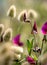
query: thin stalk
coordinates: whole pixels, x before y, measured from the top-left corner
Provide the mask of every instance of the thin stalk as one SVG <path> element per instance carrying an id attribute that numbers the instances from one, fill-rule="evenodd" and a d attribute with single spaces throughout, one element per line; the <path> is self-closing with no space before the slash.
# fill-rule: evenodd
<path id="1" fill-rule="evenodd" d="M 42 53 L 43 45 L 43 40 L 42 42 L 41 51 L 40 55 Z"/>
<path id="2" fill-rule="evenodd" d="M 36 65 L 38 65 L 38 61 L 36 61 Z"/>
<path id="3" fill-rule="evenodd" d="M 40 62 L 39 65 L 42 65 Z"/>
<path id="4" fill-rule="evenodd" d="M 25 61 L 25 58 L 20 61 L 18 62 L 20 63 Z"/>

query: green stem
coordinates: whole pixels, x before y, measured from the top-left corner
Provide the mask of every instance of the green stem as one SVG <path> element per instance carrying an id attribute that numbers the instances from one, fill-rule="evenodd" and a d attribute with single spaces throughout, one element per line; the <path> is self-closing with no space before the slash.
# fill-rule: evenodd
<path id="1" fill-rule="evenodd" d="M 41 51 L 40 55 L 42 53 L 43 45 L 43 40 L 42 42 Z"/>
<path id="2" fill-rule="evenodd" d="M 38 65 L 38 61 L 36 61 L 36 65 Z"/>
<path id="3" fill-rule="evenodd" d="M 37 45 L 36 42 L 37 44 L 36 39 L 36 38 L 34 34 L 33 34 L 36 46 Z"/>
<path id="4" fill-rule="evenodd" d="M 20 63 L 25 61 L 25 58 L 20 61 L 18 62 Z"/>
<path id="5" fill-rule="evenodd" d="M 31 56 L 31 51 L 30 49 L 29 56 Z"/>

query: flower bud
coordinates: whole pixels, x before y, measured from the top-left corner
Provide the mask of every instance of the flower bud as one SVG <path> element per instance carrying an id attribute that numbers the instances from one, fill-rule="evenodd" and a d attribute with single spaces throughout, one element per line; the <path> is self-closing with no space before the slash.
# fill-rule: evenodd
<path id="1" fill-rule="evenodd" d="M 41 30 L 44 35 L 46 35 L 47 33 L 47 23 L 46 21 L 43 25 Z"/>
<path id="2" fill-rule="evenodd" d="M 36 34 L 37 34 L 38 30 L 37 32 L 37 25 L 35 21 L 31 32 L 31 33 Z"/>
<path id="3" fill-rule="evenodd" d="M 35 65 L 35 60 L 29 56 L 28 55 L 26 59 L 30 64 L 34 64 Z"/>

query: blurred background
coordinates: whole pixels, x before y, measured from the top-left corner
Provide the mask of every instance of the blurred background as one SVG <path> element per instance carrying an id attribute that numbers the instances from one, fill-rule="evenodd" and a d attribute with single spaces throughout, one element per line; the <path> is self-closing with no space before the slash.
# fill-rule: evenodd
<path id="1" fill-rule="evenodd" d="M 21 11 L 25 9 L 29 10 L 30 9 L 34 9 L 39 15 L 38 19 L 36 19 L 37 24 L 38 28 L 38 32 L 40 36 L 41 39 L 41 32 L 40 32 L 42 24 L 46 21 L 47 21 L 47 0 L 0 0 L 0 23 L 3 23 L 5 25 L 5 29 L 8 29 L 6 28 L 11 27 L 13 30 L 13 36 L 18 35 L 16 34 L 21 34 L 22 35 L 21 38 L 22 36 L 21 40 L 24 42 L 26 42 L 26 38 L 27 39 L 31 37 L 31 33 L 30 35 L 31 31 L 31 29 L 32 29 L 30 25 L 31 24 L 26 23 L 22 23 L 21 21 L 20 24 L 17 20 L 18 15 Z M 14 18 L 14 19 L 7 16 L 7 12 L 9 8 L 11 5 L 15 5 L 16 9 L 16 18 Z M 33 22 L 34 22 L 34 21 L 33 20 Z"/>
<path id="2" fill-rule="evenodd" d="M 13 34 L 13 37 L 17 35 L 17 34 L 21 34 L 21 41 L 25 43 L 24 44 L 26 45 L 27 39 L 32 40 L 30 39 L 34 36 L 31 35 L 31 31 L 32 29 L 30 24 L 29 23 L 25 23 L 20 21 L 20 22 L 17 20 L 19 13 L 25 9 L 30 10 L 31 9 L 35 10 L 38 14 L 38 18 L 36 20 L 35 18 L 36 24 L 37 22 L 38 35 L 36 37 L 38 44 L 39 42 L 38 46 L 39 44 L 41 48 L 42 36 L 43 38 L 43 36 L 41 32 L 41 28 L 43 24 L 43 23 L 47 21 L 47 0 L 0 0 L 0 24 L 4 24 L 5 29 L 3 30 L 7 30 L 6 29 L 11 27 L 13 31 L 12 36 Z M 14 18 L 10 18 L 12 17 L 7 16 L 7 12 L 11 5 L 15 5 L 16 9 L 16 17 Z M 35 20 L 32 21 L 31 22 L 31 23 L 35 22 L 33 21 Z M 26 46 L 23 47 L 27 48 L 26 47 Z M 25 53 L 27 52 L 25 51 L 24 51 Z M 38 40 L 39 40 L 39 41 L 38 42 Z M 26 49 L 26 50 L 27 50 L 28 49 Z M 1 55 L 1 57 L 2 57 L 2 56 Z"/>

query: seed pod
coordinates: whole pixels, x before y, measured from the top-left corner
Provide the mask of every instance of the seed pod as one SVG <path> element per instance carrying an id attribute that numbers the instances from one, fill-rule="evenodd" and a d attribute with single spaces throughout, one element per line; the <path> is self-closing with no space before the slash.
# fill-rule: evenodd
<path id="1" fill-rule="evenodd" d="M 9 28 L 4 32 L 3 37 L 3 41 L 7 42 L 8 41 L 12 39 L 12 30 L 13 29 Z"/>
<path id="2" fill-rule="evenodd" d="M 35 17 L 35 20 L 38 16 L 37 12 L 34 10 L 30 9 L 28 12 L 28 17 L 32 19 L 34 19 Z"/>
<path id="3" fill-rule="evenodd" d="M 12 4 L 8 10 L 7 15 L 8 16 L 15 18 L 16 16 L 16 7 L 13 5 Z"/>
<path id="4" fill-rule="evenodd" d="M 0 24 L 0 36 L 3 34 L 4 30 L 4 25 L 2 24 Z"/>
<path id="5" fill-rule="evenodd" d="M 25 21 L 27 17 L 27 12 L 28 11 L 24 10 L 21 12 L 20 13 L 18 16 L 18 21 Z"/>

